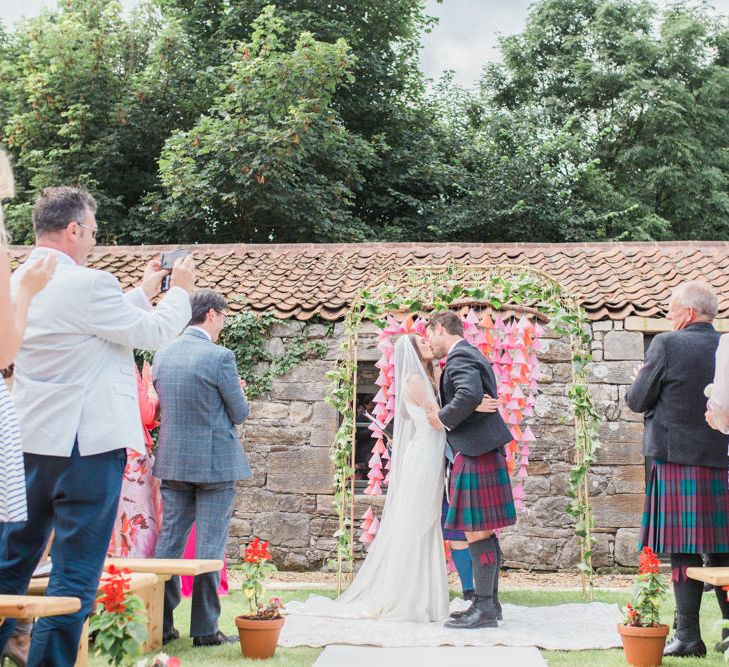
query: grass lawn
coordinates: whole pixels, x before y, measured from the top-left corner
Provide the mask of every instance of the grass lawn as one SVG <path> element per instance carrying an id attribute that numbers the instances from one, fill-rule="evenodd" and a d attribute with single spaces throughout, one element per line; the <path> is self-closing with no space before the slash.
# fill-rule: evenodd
<path id="1" fill-rule="evenodd" d="M 265 662 L 242 659 L 238 644 L 207 648 L 192 648 L 191 640 L 188 636 L 190 600 L 185 598 L 176 613 L 176 626 L 179 630 L 182 638 L 165 646 L 165 652 L 179 657 L 185 666 L 217 667 L 224 665 L 265 665 L 269 667 L 311 667 L 322 650 L 309 648 L 278 649 L 275 658 Z M 702 634 L 709 650 L 707 659 L 667 659 L 662 662 L 665 667 L 717 667 L 724 664 L 722 656 L 712 650 L 720 631 L 714 628 L 714 623 L 720 619 L 718 605 L 713 593 L 705 593 L 702 605 Z M 622 649 L 573 652 L 541 651 L 550 667 L 625 666 Z M 570 602 L 582 602 L 581 593 L 574 591 L 515 590 L 502 592 L 501 597 L 503 602 L 527 606 L 547 606 Z M 222 599 L 221 630 L 227 634 L 237 635 L 233 619 L 245 607 L 241 591 L 237 591 Z M 303 599 L 314 593 L 334 597 L 333 591 L 283 591 L 271 590 L 270 595 L 276 595 L 285 601 Z M 629 592 L 597 591 L 594 600 L 623 605 Z M 670 624 L 673 618 L 673 601 L 671 596 L 664 605 L 662 620 Z M 90 660 L 91 667 L 100 667 L 106 664 L 102 658 L 95 657 Z"/>

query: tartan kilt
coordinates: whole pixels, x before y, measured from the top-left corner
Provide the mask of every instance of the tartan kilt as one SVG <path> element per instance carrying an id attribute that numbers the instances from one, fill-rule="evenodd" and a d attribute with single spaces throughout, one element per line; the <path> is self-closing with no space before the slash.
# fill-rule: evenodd
<path id="1" fill-rule="evenodd" d="M 657 553 L 729 553 L 729 486 L 726 469 L 668 463 L 654 460 L 647 485 L 641 525 L 640 547 L 649 546 Z"/>
<path id="2" fill-rule="evenodd" d="M 505 457 L 500 451 L 496 450 L 474 457 L 470 457 L 459 453 L 456 457 L 451 475 L 450 494 L 450 503 L 443 529 L 475 532 L 502 528 L 516 523 L 516 512 L 513 499 L 511 484 Z"/>

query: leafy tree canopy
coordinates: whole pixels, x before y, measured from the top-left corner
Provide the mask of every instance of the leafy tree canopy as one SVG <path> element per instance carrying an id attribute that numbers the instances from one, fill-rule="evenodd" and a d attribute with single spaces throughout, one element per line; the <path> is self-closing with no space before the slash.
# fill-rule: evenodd
<path id="1" fill-rule="evenodd" d="M 432 25 L 419 0 L 279 0 L 274 8 L 265 0 L 147 0 L 128 18 L 117 0 L 61 0 L 59 8 L 0 32 L 0 141 L 14 156 L 19 195 L 8 208 L 8 223 L 16 243 L 31 243 L 30 206 L 40 188 L 74 182 L 89 188 L 98 200 L 102 243 L 192 242 L 296 242 L 353 240 L 562 241 L 629 239 L 724 239 L 729 233 L 729 25 L 704 9 L 677 2 L 661 13 L 651 0 L 536 0 L 522 33 L 502 39 L 500 62 L 486 67 L 477 90 L 458 89 L 447 75 L 428 90 L 416 62 L 422 32 Z"/>

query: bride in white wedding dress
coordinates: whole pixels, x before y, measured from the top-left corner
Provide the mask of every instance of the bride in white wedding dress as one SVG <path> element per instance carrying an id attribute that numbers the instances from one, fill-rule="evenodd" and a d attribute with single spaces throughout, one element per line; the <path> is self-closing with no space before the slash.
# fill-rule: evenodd
<path id="1" fill-rule="evenodd" d="M 432 367 L 433 354 L 426 340 L 414 334 L 400 336 L 395 345 L 395 402 L 393 449 L 389 484 L 379 530 L 365 560 L 348 589 L 336 600 L 313 595 L 304 603 L 288 603 L 289 613 L 346 618 L 377 618 L 401 621 L 432 622 L 448 618 L 449 598 L 444 547 L 440 522 L 441 505 L 444 488 L 444 464 L 445 432 L 433 429 L 428 422 L 426 408 L 429 404 L 437 404 L 433 375 L 425 370 Z"/>

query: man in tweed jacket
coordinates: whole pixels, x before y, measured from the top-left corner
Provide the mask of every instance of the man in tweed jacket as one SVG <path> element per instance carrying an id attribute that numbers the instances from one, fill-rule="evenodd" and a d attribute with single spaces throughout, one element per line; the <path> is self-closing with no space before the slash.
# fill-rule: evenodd
<path id="1" fill-rule="evenodd" d="M 178 558 L 182 556 L 192 523 L 196 522 L 196 558 L 220 559 L 224 556 L 237 481 L 250 478 L 251 472 L 235 427 L 246 419 L 249 409 L 242 389 L 233 352 L 215 343 L 224 325 L 227 302 L 212 290 L 198 290 L 191 299 L 192 315 L 189 327 L 176 341 L 155 355 L 153 367 L 154 385 L 160 400 L 160 431 L 154 475 L 162 480 L 163 520 L 155 554 L 156 558 Z M 217 592 L 221 573 L 215 572 L 195 576 L 193 588 L 190 631 L 194 646 L 210 646 L 238 640 L 221 634 L 218 627 L 220 604 Z M 173 625 L 173 611 L 180 601 L 180 584 L 177 576 L 166 583 L 163 631 L 163 641 L 167 642 L 180 636 Z"/>

